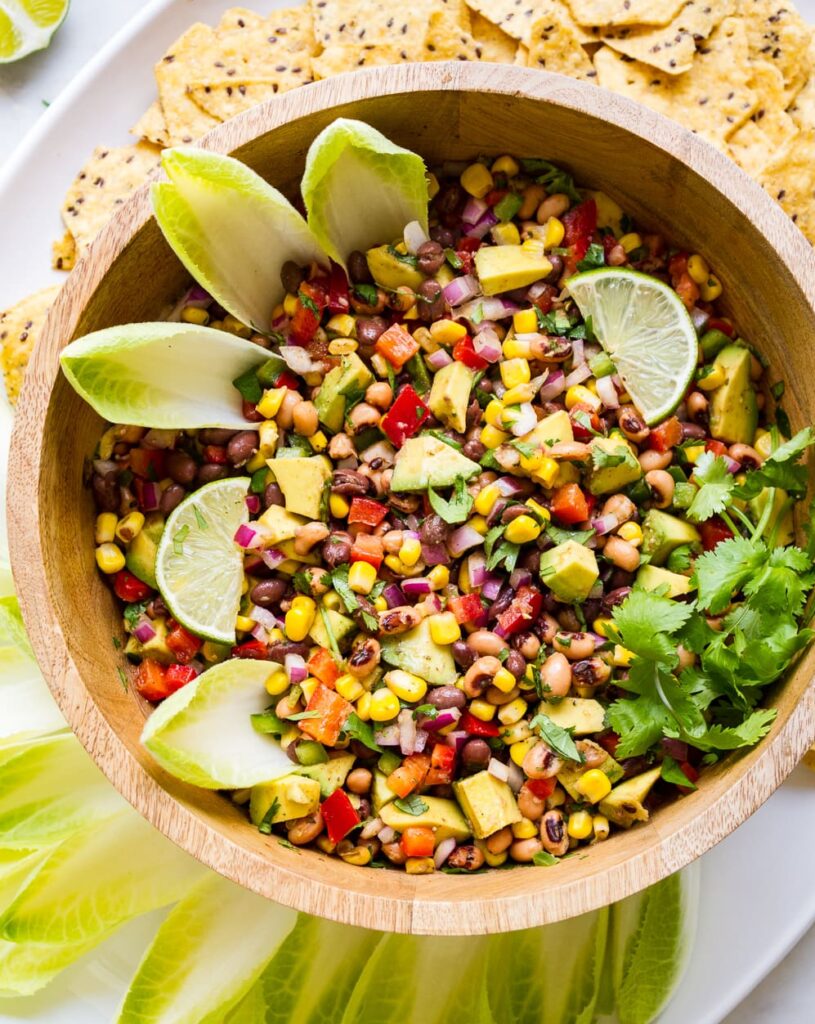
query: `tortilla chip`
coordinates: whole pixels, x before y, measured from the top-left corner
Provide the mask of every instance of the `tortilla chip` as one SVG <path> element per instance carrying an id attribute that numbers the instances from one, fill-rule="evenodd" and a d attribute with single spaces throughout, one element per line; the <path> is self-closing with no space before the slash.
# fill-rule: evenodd
<path id="1" fill-rule="evenodd" d="M 750 68 L 747 55 L 747 38 L 743 23 L 738 18 L 727 18 L 714 32 L 706 44 L 700 48 L 692 70 L 681 75 L 667 75 L 639 62 L 629 60 L 605 45 L 593 58 L 600 85 L 640 102 L 679 122 L 722 149 L 727 138 L 754 112 L 758 98 L 749 86 Z"/>
<path id="2" fill-rule="evenodd" d="M 685 0 L 606 0 L 567 0 L 575 21 L 580 25 L 585 26 L 655 25 L 662 26 L 669 24 L 678 14 Z M 712 4 L 720 0 L 711 0 Z"/>
<path id="3" fill-rule="evenodd" d="M 284 92 L 300 83 L 285 85 L 266 81 L 254 82 L 240 82 L 229 79 L 218 82 L 193 82 L 188 87 L 188 94 L 202 110 L 221 120 L 226 120 L 270 98 L 280 92 Z"/>
<path id="4" fill-rule="evenodd" d="M 812 770 L 815 770 L 815 747 L 808 750 L 804 755 L 802 762 L 802 764 Z"/>
<path id="5" fill-rule="evenodd" d="M 583 48 L 577 35 L 569 24 L 555 15 L 545 17 L 533 24 L 529 32 L 528 41 L 528 66 L 585 80 L 596 80 L 596 72 L 592 62 Z"/>
<path id="6" fill-rule="evenodd" d="M 751 118 L 732 135 L 728 142 L 728 154 L 747 173 L 755 178 L 759 177 L 777 151 L 778 147 L 761 125 Z M 793 138 L 798 130 L 795 124 L 789 118 L 789 139 Z"/>
<path id="7" fill-rule="evenodd" d="M 442 6 L 438 9 L 446 13 L 449 20 L 465 32 L 472 32 L 472 23 L 470 11 L 465 0 L 439 0 Z"/>
<path id="8" fill-rule="evenodd" d="M 217 37 L 211 27 L 196 22 L 168 50 L 162 59 L 155 67 L 155 76 L 170 140 L 173 145 L 190 143 L 217 125 L 220 120 L 200 108 L 186 92 L 187 85 L 190 80 L 202 76 L 190 74 L 190 65 L 199 59 L 201 55 L 218 54 Z"/>
<path id="9" fill-rule="evenodd" d="M 600 39 L 615 50 L 641 62 L 670 74 L 679 74 L 691 69 L 696 52 L 697 43 L 704 41 L 724 18 L 733 14 L 737 7 L 737 0 L 686 0 L 678 15 L 666 27 L 651 27 L 631 26 L 600 32 Z"/>
<path id="10" fill-rule="evenodd" d="M 800 132 L 765 165 L 759 179 L 766 190 L 779 203 L 808 239 L 815 244 L 815 127 Z"/>
<path id="11" fill-rule="evenodd" d="M 0 313 L 0 344 L 2 348 L 0 355 L 8 398 L 12 404 L 16 403 L 23 381 L 25 370 L 35 343 L 49 309 L 62 285 L 54 285 L 33 293 L 9 309 Z"/>
<path id="12" fill-rule="evenodd" d="M 80 171 L 69 189 L 62 206 L 62 219 L 75 240 L 80 253 L 89 244 L 104 225 L 135 189 L 141 186 L 160 165 L 160 149 L 148 143 L 141 142 L 124 147 L 98 147 L 84 168 Z"/>
<path id="13" fill-rule="evenodd" d="M 76 243 L 74 238 L 70 231 L 66 231 L 62 239 L 52 243 L 52 268 L 58 270 L 62 270 L 69 273 L 75 265 L 77 256 Z"/>
<path id="14" fill-rule="evenodd" d="M 471 16 L 472 35 L 481 53 L 481 60 L 489 62 L 506 63 L 513 63 L 517 49 L 518 41 L 480 14 L 473 12 Z"/>
<path id="15" fill-rule="evenodd" d="M 478 60 L 480 55 L 472 36 L 453 23 L 447 11 L 436 11 L 430 16 L 423 57 L 424 61 L 453 60 Z"/>
<path id="16" fill-rule="evenodd" d="M 520 42 L 527 44 L 530 30 L 533 24 L 545 17 L 558 17 L 560 21 L 568 25 L 577 35 L 581 42 L 587 42 L 595 38 L 594 34 L 576 24 L 568 7 L 564 0 L 466 0 L 472 10 L 479 13 L 485 20 Z"/>
<path id="17" fill-rule="evenodd" d="M 778 67 L 766 61 L 753 61 L 751 78 L 749 84 L 759 98 L 759 104 L 751 119 L 760 126 L 774 150 L 784 146 L 795 133 L 797 129 L 795 122 L 784 109 L 785 83 Z"/>
<path id="18" fill-rule="evenodd" d="M 513 63 L 517 66 L 527 67 L 529 62 L 529 48 L 522 44 L 518 44 L 515 58 Z"/>
<path id="19" fill-rule="evenodd" d="M 740 0 L 740 14 L 744 19 L 751 59 L 765 60 L 775 65 L 783 75 L 787 104 L 798 93 L 810 76 L 812 69 L 812 59 L 810 55 L 811 30 L 793 7 L 778 0 Z"/>
<path id="20" fill-rule="evenodd" d="M 154 101 L 131 129 L 130 133 L 146 141 L 164 148 L 170 145 L 170 140 L 166 121 L 159 101 Z"/>
<path id="21" fill-rule="evenodd" d="M 314 57 L 312 63 L 315 77 L 319 79 L 357 70 L 364 67 L 381 66 L 401 63 L 412 60 L 411 56 L 400 47 L 375 44 L 366 45 L 343 45 L 327 47 L 319 57 Z"/>
<path id="22" fill-rule="evenodd" d="M 388 0 L 310 0 L 310 7 L 313 18 L 315 38 L 327 49 L 339 46 L 383 44 L 410 55 L 411 59 L 421 60 L 431 12 L 434 0 L 414 0 L 403 6 L 394 4 Z"/>
<path id="23" fill-rule="evenodd" d="M 246 28 L 255 29 L 263 25 L 264 16 L 246 8 L 235 7 L 225 11 L 216 27 L 217 33 L 237 30 Z"/>

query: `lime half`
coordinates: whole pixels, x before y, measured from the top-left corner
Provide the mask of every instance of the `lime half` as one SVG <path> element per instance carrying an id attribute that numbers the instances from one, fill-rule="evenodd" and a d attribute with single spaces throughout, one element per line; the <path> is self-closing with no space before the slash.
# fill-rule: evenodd
<path id="1" fill-rule="evenodd" d="M 0 63 L 6 63 L 18 60 L 35 51 L 48 47 L 52 36 L 63 20 L 68 10 L 70 0 L 0 0 Z"/>
<path id="2" fill-rule="evenodd" d="M 602 268 L 576 275 L 567 282 L 567 287 L 585 320 L 591 317 L 593 331 L 615 364 L 617 371 L 634 403 L 648 425 L 653 425 L 672 413 L 680 402 L 697 366 L 698 352 L 697 334 L 689 315 L 678 295 L 666 284 L 646 274 L 623 269 Z"/>
<path id="3" fill-rule="evenodd" d="M 251 480 L 241 477 L 215 481 L 190 494 L 171 514 L 165 526 L 157 552 L 156 577 L 160 592 L 173 617 L 191 632 L 226 645 L 235 643 L 235 624 L 239 609 L 244 575 L 242 551 L 233 538 L 239 527 L 249 519 L 245 500 Z"/>

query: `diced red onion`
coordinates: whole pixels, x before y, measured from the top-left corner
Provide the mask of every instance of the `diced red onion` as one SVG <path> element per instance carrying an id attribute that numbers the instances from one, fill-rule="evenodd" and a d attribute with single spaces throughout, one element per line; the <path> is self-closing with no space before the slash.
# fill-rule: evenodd
<path id="1" fill-rule="evenodd" d="M 202 287 L 196 283 L 191 286 L 184 300 L 186 304 L 199 306 L 205 304 L 210 304 L 213 300 L 212 296 Z"/>
<path id="2" fill-rule="evenodd" d="M 508 771 L 508 777 L 507 782 L 514 793 L 518 793 L 524 784 L 525 778 L 522 769 L 510 759 L 507 765 Z"/>
<path id="3" fill-rule="evenodd" d="M 149 619 L 143 616 L 137 623 L 133 630 L 133 634 L 140 643 L 144 644 L 153 639 L 156 635 L 156 631 Z"/>
<path id="4" fill-rule="evenodd" d="M 469 734 L 465 731 L 459 731 L 458 730 L 446 734 L 445 739 L 446 744 L 454 748 L 457 752 L 465 745 L 469 738 Z"/>
<path id="5" fill-rule="evenodd" d="M 477 296 L 480 292 L 480 285 L 477 279 L 474 275 L 463 275 L 452 280 L 449 284 L 445 286 L 442 293 L 445 300 L 450 306 L 458 306 Z"/>
<path id="6" fill-rule="evenodd" d="M 600 345 L 594 343 L 584 342 L 584 359 L 587 361 L 602 353 L 602 349 Z"/>
<path id="7" fill-rule="evenodd" d="M 661 747 L 665 754 L 672 757 L 680 763 L 688 760 L 689 749 L 687 743 L 673 738 L 663 738 L 661 742 Z"/>
<path id="8" fill-rule="evenodd" d="M 517 590 L 521 587 L 530 585 L 532 581 L 532 575 L 529 570 L 520 568 L 515 568 L 510 575 L 510 585 L 513 590 Z"/>
<path id="9" fill-rule="evenodd" d="M 421 543 L 422 560 L 427 566 L 444 565 L 449 564 L 450 558 L 444 543 L 430 544 Z"/>
<path id="10" fill-rule="evenodd" d="M 413 531 L 418 531 L 420 527 L 420 522 L 418 518 L 415 514 L 411 513 L 406 517 L 405 521 L 407 528 Z"/>
<path id="11" fill-rule="evenodd" d="M 518 408 L 518 412 L 514 420 L 511 425 L 510 430 L 514 437 L 521 437 L 533 430 L 538 421 L 534 409 L 530 403 L 522 403 Z"/>
<path id="12" fill-rule="evenodd" d="M 619 400 L 617 391 L 610 376 L 603 376 L 596 379 L 596 386 L 597 394 L 604 406 L 608 409 L 615 409 L 619 408 Z"/>
<path id="13" fill-rule="evenodd" d="M 314 362 L 307 349 L 296 345 L 289 345 L 279 347 L 279 353 L 281 357 L 292 371 L 300 375 L 311 372 L 314 367 Z"/>
<path id="14" fill-rule="evenodd" d="M 591 632 L 590 631 L 588 635 L 592 638 L 596 649 L 604 646 L 608 642 L 606 637 L 596 633 Z"/>
<path id="15" fill-rule="evenodd" d="M 383 468 L 392 466 L 395 460 L 395 452 L 392 445 L 388 441 L 382 440 L 375 443 L 364 450 L 361 454 L 361 458 L 363 462 L 370 464 L 377 460 L 381 460 L 383 465 L 378 468 Z"/>
<path id="16" fill-rule="evenodd" d="M 705 328 L 710 318 L 710 314 L 696 307 L 694 307 L 690 312 L 690 316 L 697 333 L 701 333 Z"/>
<path id="17" fill-rule="evenodd" d="M 422 603 L 426 610 L 426 614 L 436 614 L 442 611 L 442 603 L 440 597 L 435 593 L 431 593 L 427 595 Z"/>
<path id="18" fill-rule="evenodd" d="M 119 464 L 112 460 L 104 460 L 98 459 L 93 461 L 93 468 L 95 472 L 103 477 L 115 472 L 120 468 Z"/>
<path id="19" fill-rule="evenodd" d="M 494 627 L 493 631 L 497 635 L 503 639 L 506 639 L 507 633 L 505 629 L 499 623 Z"/>
<path id="20" fill-rule="evenodd" d="M 490 759 L 487 771 L 501 782 L 508 782 L 509 776 L 509 770 L 508 765 L 493 757 Z"/>
<path id="21" fill-rule="evenodd" d="M 157 482 L 146 481 L 142 489 L 142 494 L 141 509 L 146 512 L 157 510 L 159 507 L 161 492 Z"/>
<path id="22" fill-rule="evenodd" d="M 435 732 L 454 724 L 461 718 L 461 710 L 457 708 L 452 708 L 439 712 L 438 717 L 425 719 L 422 724 L 423 729 L 430 732 Z"/>
<path id="23" fill-rule="evenodd" d="M 437 371 L 448 365 L 453 361 L 451 356 L 446 349 L 442 348 L 428 355 L 425 360 L 427 364 L 432 370 Z"/>
<path id="24" fill-rule="evenodd" d="M 276 569 L 285 561 L 287 557 L 281 550 L 274 548 L 268 549 L 260 549 L 258 553 L 266 566 L 272 570 Z"/>
<path id="25" fill-rule="evenodd" d="M 741 469 L 741 463 L 726 454 L 722 456 L 726 464 L 728 472 L 732 474 L 738 473 Z"/>
<path id="26" fill-rule="evenodd" d="M 470 554 L 467 560 L 467 573 L 471 587 L 477 588 L 482 586 L 488 577 L 488 573 L 486 569 L 486 563 L 484 551 L 478 551 Z"/>
<path id="27" fill-rule="evenodd" d="M 450 535 L 447 542 L 448 548 L 453 557 L 458 557 L 471 548 L 483 544 L 483 536 L 471 527 L 466 524 L 453 531 Z"/>
<path id="28" fill-rule="evenodd" d="M 294 685 L 301 683 L 307 678 L 308 672 L 304 658 L 296 653 L 290 653 L 285 656 L 284 663 L 285 670 L 290 682 Z"/>
<path id="29" fill-rule="evenodd" d="M 585 362 L 584 345 L 584 339 L 577 338 L 572 341 L 572 352 L 573 366 L 576 367 L 583 364 Z"/>
<path id="30" fill-rule="evenodd" d="M 481 199 L 470 197 L 462 212 L 462 222 L 465 227 L 475 226 L 489 209 L 488 204 Z"/>
<path id="31" fill-rule="evenodd" d="M 491 320 L 482 320 L 478 323 L 473 325 L 473 335 L 489 330 L 495 333 L 496 327 L 498 326 L 496 322 Z"/>
<path id="32" fill-rule="evenodd" d="M 279 627 L 280 623 L 276 616 L 270 610 L 254 605 L 248 611 L 248 617 L 254 621 L 263 625 L 269 630 L 271 630 Z"/>
<path id="33" fill-rule="evenodd" d="M 565 378 L 564 385 L 566 389 L 573 386 L 581 383 L 593 375 L 588 363 L 583 363 L 570 372 L 570 374 Z"/>
<path id="34" fill-rule="evenodd" d="M 548 402 L 557 398 L 566 389 L 566 379 L 562 370 L 556 369 L 550 372 L 540 391 L 540 398 L 542 402 Z"/>
<path id="35" fill-rule="evenodd" d="M 491 211 L 487 211 L 476 225 L 463 225 L 465 236 L 481 240 L 486 236 L 494 225 L 498 223 L 498 218 Z"/>
<path id="36" fill-rule="evenodd" d="M 503 476 L 494 481 L 502 496 L 507 497 L 512 497 L 524 492 L 524 484 L 518 479 L 511 476 Z"/>
<path id="37" fill-rule="evenodd" d="M 619 374 L 614 374 L 611 378 L 614 385 L 619 395 L 626 391 L 626 387 L 622 379 Z"/>
<path id="38" fill-rule="evenodd" d="M 544 281 L 538 281 L 530 286 L 527 291 L 526 296 L 529 301 L 534 304 L 536 300 L 545 294 L 550 286 Z"/>
<path id="39" fill-rule="evenodd" d="M 408 756 L 414 753 L 416 748 L 417 733 L 417 729 L 412 710 L 406 708 L 399 712 L 398 718 L 399 738 L 399 743 L 400 749 L 403 755 Z"/>
<path id="40" fill-rule="evenodd" d="M 501 576 L 493 573 L 489 573 L 481 589 L 482 595 L 486 598 L 491 601 L 495 600 L 499 594 L 503 584 L 503 580 Z"/>
<path id="41" fill-rule="evenodd" d="M 456 848 L 457 844 L 455 839 L 451 837 L 447 837 L 439 843 L 433 855 L 434 862 L 436 869 L 441 869 L 449 857 Z"/>
<path id="42" fill-rule="evenodd" d="M 398 725 L 394 723 L 375 731 L 375 737 L 376 743 L 382 746 L 395 746 L 399 745 L 400 739 L 400 730 Z"/>
<path id="43" fill-rule="evenodd" d="M 382 596 L 386 602 L 389 609 L 391 608 L 404 606 L 406 602 L 405 597 L 399 585 L 395 582 L 387 585 L 382 592 Z"/>
<path id="44" fill-rule="evenodd" d="M 257 531 L 247 524 L 241 524 L 235 534 L 233 539 L 238 546 L 246 550 L 251 550 L 259 547 L 262 539 Z"/>
<path id="45" fill-rule="evenodd" d="M 246 496 L 245 500 L 246 506 L 251 515 L 260 512 L 261 504 L 259 495 L 255 494 L 251 494 Z"/>
<path id="46" fill-rule="evenodd" d="M 396 833 L 392 827 L 388 826 L 385 826 L 376 834 L 381 843 L 386 844 L 390 843 L 394 840 Z"/>
<path id="47" fill-rule="evenodd" d="M 422 731 L 417 731 L 417 732 L 414 744 L 414 753 L 422 753 L 426 746 L 429 738 L 427 733 Z"/>
<path id="48" fill-rule="evenodd" d="M 268 634 L 266 629 L 260 622 L 256 622 L 251 630 L 251 634 L 254 639 L 259 641 L 262 643 L 266 643 L 268 639 Z"/>
<path id="49" fill-rule="evenodd" d="M 476 352 L 484 359 L 491 363 L 496 363 L 501 359 L 502 351 L 501 344 L 497 336 L 494 331 L 486 330 L 476 334 L 473 339 L 473 346 Z"/>
<path id="50" fill-rule="evenodd" d="M 401 587 L 405 597 L 409 599 L 419 597 L 431 593 L 431 585 L 429 580 L 419 576 L 418 578 L 406 579 L 402 582 Z"/>
<path id="51" fill-rule="evenodd" d="M 403 235 L 406 248 L 410 254 L 415 255 L 423 244 L 429 240 L 428 236 L 419 222 L 414 220 L 408 223 L 405 227 Z"/>
<path id="52" fill-rule="evenodd" d="M 504 320 L 511 316 L 520 308 L 517 303 L 498 297 L 482 297 L 470 302 L 457 311 L 459 316 L 472 321 L 474 317 L 479 322 Z"/>
<path id="53" fill-rule="evenodd" d="M 616 515 L 611 514 L 607 514 L 591 519 L 590 524 L 591 528 L 594 529 L 597 535 L 603 536 L 615 529 L 619 525 L 619 521 Z"/>

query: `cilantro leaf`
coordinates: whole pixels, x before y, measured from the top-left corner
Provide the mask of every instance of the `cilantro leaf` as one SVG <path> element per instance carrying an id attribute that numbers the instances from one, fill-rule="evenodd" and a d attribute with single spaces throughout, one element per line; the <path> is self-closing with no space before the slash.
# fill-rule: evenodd
<path id="1" fill-rule="evenodd" d="M 259 832 L 267 835 L 271 834 L 273 821 L 280 808 L 280 804 L 278 799 L 274 798 L 268 810 L 261 821 L 258 825 Z"/>
<path id="2" fill-rule="evenodd" d="M 394 801 L 394 807 L 406 814 L 413 816 L 420 816 L 429 810 L 429 806 L 419 795 L 414 793 L 404 798 L 399 798 Z"/>
<path id="3" fill-rule="evenodd" d="M 769 709 L 758 709 L 736 726 L 728 727 L 720 725 L 714 725 L 709 728 L 704 736 L 694 739 L 693 745 L 703 750 L 731 750 L 746 746 L 753 746 L 767 735 L 777 714 L 776 708 Z"/>
<path id="4" fill-rule="evenodd" d="M 544 713 L 540 713 L 531 720 L 530 727 L 538 732 L 541 737 L 556 754 L 569 760 L 583 763 L 583 757 L 575 745 L 571 732 L 558 725 Z"/>
<path id="5" fill-rule="evenodd" d="M 128 626 L 132 629 L 135 627 L 139 619 L 146 613 L 147 601 L 136 603 L 127 604 L 123 613 L 123 617 Z"/>
<path id="6" fill-rule="evenodd" d="M 730 602 L 733 596 L 758 570 L 768 558 L 767 546 L 760 540 L 752 541 L 742 537 L 733 537 L 718 544 L 714 549 L 699 556 L 695 561 L 693 579 L 698 589 L 700 606 L 715 614 L 724 609 Z"/>
<path id="7" fill-rule="evenodd" d="M 600 267 L 605 266 L 605 253 L 603 245 L 594 242 L 590 244 L 585 256 L 577 264 L 577 270 L 582 272 Z"/>
<path id="8" fill-rule="evenodd" d="M 736 486 L 735 479 L 728 469 L 727 463 L 722 456 L 716 456 L 711 452 L 704 452 L 699 458 L 695 466 L 693 476 L 699 487 L 687 511 L 688 518 L 695 522 L 702 522 L 721 512 L 727 507 Z"/>
<path id="9" fill-rule="evenodd" d="M 545 850 L 541 850 L 533 856 L 532 863 L 536 866 L 540 866 L 549 867 L 554 866 L 560 863 L 560 858 L 556 857 Z"/>
<path id="10" fill-rule="evenodd" d="M 345 721 L 343 727 L 343 731 L 349 738 L 360 742 L 369 749 L 379 753 L 383 752 L 381 747 L 377 745 L 374 736 L 374 731 L 370 724 L 361 720 L 357 714 L 352 712 Z"/>
<path id="11" fill-rule="evenodd" d="M 807 467 L 799 461 L 805 450 L 815 443 L 815 431 L 810 426 L 800 431 L 792 438 L 775 449 L 759 468 L 749 472 L 743 485 L 736 489 L 736 496 L 749 500 L 758 495 L 765 487 L 779 487 L 793 494 L 800 495 L 804 494 L 807 488 Z"/>
<path id="12" fill-rule="evenodd" d="M 503 539 L 499 546 L 492 552 L 487 561 L 487 569 L 492 570 L 503 564 L 506 571 L 510 573 L 515 569 L 521 548 L 520 544 L 511 542 Z"/>
<path id="13" fill-rule="evenodd" d="M 675 759 L 667 755 L 663 761 L 661 767 L 661 778 L 668 782 L 693 790 L 697 789 L 696 785 L 687 777 Z"/>
<path id="14" fill-rule="evenodd" d="M 525 173 L 535 176 L 538 183 L 543 184 L 549 194 L 560 193 L 566 194 L 573 202 L 578 203 L 583 200 L 575 185 L 572 176 L 565 171 L 548 161 L 537 158 L 528 158 L 520 161 Z"/>
<path id="15" fill-rule="evenodd" d="M 456 524 L 463 523 L 468 517 L 473 505 L 473 499 L 467 490 L 467 483 L 465 477 L 461 476 L 455 479 L 453 496 L 448 500 L 442 498 L 430 484 L 427 489 L 428 499 L 433 510 L 448 524 Z"/>
<path id="16" fill-rule="evenodd" d="M 661 704 L 647 697 L 639 697 L 635 699 L 620 698 L 610 705 L 607 712 L 607 717 L 611 728 L 621 737 L 614 753 L 617 759 L 641 756 L 662 738 L 665 729 L 670 723 L 670 715 Z"/>
<path id="17" fill-rule="evenodd" d="M 335 568 L 330 575 L 330 582 L 334 589 L 340 597 L 347 612 L 352 613 L 360 609 L 365 627 L 372 632 L 378 631 L 379 626 L 378 619 L 364 608 L 361 604 L 356 593 L 349 587 L 348 578 L 350 566 L 346 563 Z"/>
<path id="18" fill-rule="evenodd" d="M 594 536 L 596 531 L 592 529 L 582 531 L 576 530 L 566 530 L 556 526 L 550 522 L 546 527 L 546 534 L 556 546 L 571 540 L 584 545 L 590 538 Z"/>
<path id="19" fill-rule="evenodd" d="M 692 606 L 654 593 L 635 588 L 622 603 L 613 609 L 612 615 L 613 623 L 620 635 L 623 646 L 636 654 L 672 665 L 676 664 L 675 642 L 666 635 L 674 633 L 683 627 L 692 614 Z"/>
<path id="20" fill-rule="evenodd" d="M 595 445 L 592 446 L 592 462 L 595 469 L 613 468 L 622 464 L 626 461 L 628 453 L 627 447 L 622 444 L 607 451 Z"/>

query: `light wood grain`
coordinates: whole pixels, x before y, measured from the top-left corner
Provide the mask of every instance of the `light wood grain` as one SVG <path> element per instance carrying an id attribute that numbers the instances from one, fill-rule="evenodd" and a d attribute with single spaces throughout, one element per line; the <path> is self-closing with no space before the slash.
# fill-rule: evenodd
<path id="1" fill-rule="evenodd" d="M 349 923 L 386 930 L 445 935 L 506 931 L 560 920 L 617 900 L 679 869 L 729 834 L 777 788 L 815 739 L 815 653 L 809 652 L 788 679 L 770 694 L 779 715 L 770 737 L 757 748 L 706 773 L 698 792 L 658 811 L 649 826 L 634 828 L 550 870 L 517 869 L 476 876 L 410 876 L 397 872 L 360 870 L 314 852 L 289 850 L 251 828 L 228 800 L 181 784 L 158 769 L 138 743 L 145 708 L 120 686 L 112 638 L 121 627 L 113 599 L 93 568 L 93 503 L 81 483 L 83 459 L 91 454 L 102 425 L 58 374 L 58 352 L 69 340 L 90 330 L 128 321 L 156 319 L 187 281 L 152 219 L 147 191 L 142 189 L 101 234 L 64 288 L 37 348 L 18 409 L 12 445 L 9 508 L 13 567 L 27 628 L 43 672 L 76 734 L 117 788 L 166 835 L 206 864 L 254 891 L 301 910 Z M 453 63 L 371 69 L 296 90 L 221 126 L 201 143 L 209 149 L 234 153 L 287 193 L 295 194 L 307 149 L 315 134 L 339 115 L 362 118 L 430 160 L 502 153 L 543 156 L 570 167 L 579 181 L 606 189 L 640 220 L 712 259 L 743 333 L 768 356 L 776 377 L 787 378 L 786 408 L 796 428 L 815 419 L 815 273 L 812 250 L 781 210 L 736 166 L 677 125 L 596 87 L 544 73 L 494 65 Z"/>

